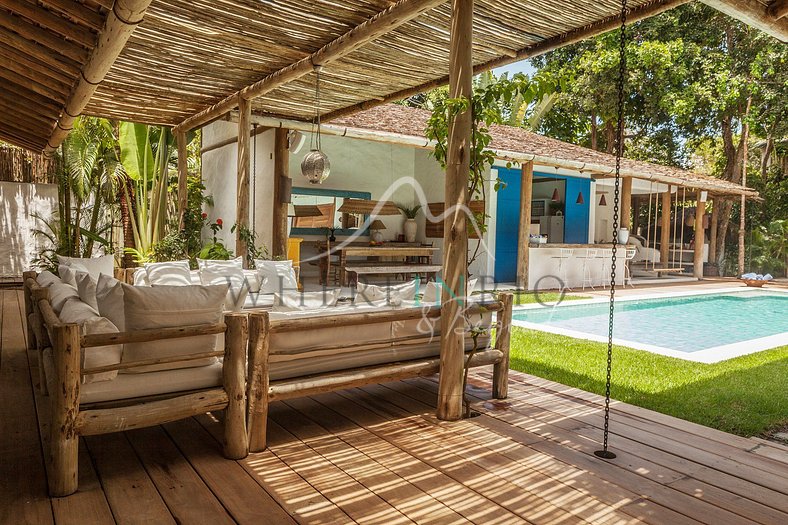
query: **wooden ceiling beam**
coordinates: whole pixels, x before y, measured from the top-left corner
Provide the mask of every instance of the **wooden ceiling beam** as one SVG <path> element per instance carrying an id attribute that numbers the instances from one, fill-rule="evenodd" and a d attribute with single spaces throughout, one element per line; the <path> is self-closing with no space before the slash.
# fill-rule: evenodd
<path id="1" fill-rule="evenodd" d="M 615 29 L 620 26 L 620 17 L 612 16 L 589 25 L 546 39 L 540 43 L 525 47 L 511 54 L 474 66 L 474 74 L 486 71 L 549 52 L 559 48 Z M 373 99 L 333 111 L 322 117 L 327 120 L 344 116 L 374 107 L 381 104 L 395 101 L 448 84 L 448 75 L 445 76 L 417 86 L 398 91 L 377 99 Z M 630 9 L 628 16 L 628 24 L 657 15 L 668 10 L 689 2 L 691 0 L 656 0 L 649 3 Z"/>
<path id="2" fill-rule="evenodd" d="M 20 51 L 45 63 L 49 64 L 54 68 L 62 71 L 70 75 L 75 76 L 79 74 L 79 64 L 76 62 L 64 56 L 59 55 L 46 47 L 23 37 L 1 25 L 0 26 L 0 42 Z"/>
<path id="3" fill-rule="evenodd" d="M 174 128 L 178 131 L 187 131 L 202 126 L 211 121 L 216 119 L 237 107 L 240 99 L 250 100 L 264 95 L 281 86 L 311 73 L 315 65 L 323 65 L 339 59 L 431 9 L 446 2 L 446 0 L 399 0 L 399 1 L 327 44 L 308 56 L 286 67 L 279 70 L 225 98 L 221 101 L 186 119 Z"/>
<path id="4" fill-rule="evenodd" d="M 48 141 L 44 152 L 49 155 L 58 147 L 72 129 L 74 120 L 82 113 L 101 82 L 117 59 L 134 30 L 142 20 L 151 0 L 116 0 L 112 10 L 108 13 L 105 25 L 95 46 L 83 68 L 79 79 L 67 100 L 62 113 Z"/>
<path id="5" fill-rule="evenodd" d="M 0 6 L 10 11 L 28 19 L 43 27 L 55 32 L 80 44 L 88 48 L 92 48 L 95 44 L 96 34 L 92 32 L 88 29 L 73 22 L 68 19 L 53 13 L 47 9 L 36 4 L 25 1 L 15 0 L 0 0 Z"/>
<path id="6" fill-rule="evenodd" d="M 788 42 L 788 19 L 784 19 L 775 15 L 781 10 L 779 4 L 773 14 L 770 9 L 775 5 L 768 7 L 758 0 L 700 0 L 705 4 L 748 25 L 764 32 L 783 42 Z"/>
<path id="7" fill-rule="evenodd" d="M 0 25 L 16 33 L 26 39 L 38 43 L 55 52 L 79 63 L 83 63 L 89 54 L 87 49 L 70 41 L 66 40 L 50 31 L 42 28 L 29 22 L 23 18 L 0 9 Z"/>
<path id="8" fill-rule="evenodd" d="M 96 31 L 100 30 L 104 27 L 105 18 L 102 14 L 89 8 L 82 3 L 71 0 L 39 0 L 40 3 L 67 16 L 71 19 L 79 22 Z"/>

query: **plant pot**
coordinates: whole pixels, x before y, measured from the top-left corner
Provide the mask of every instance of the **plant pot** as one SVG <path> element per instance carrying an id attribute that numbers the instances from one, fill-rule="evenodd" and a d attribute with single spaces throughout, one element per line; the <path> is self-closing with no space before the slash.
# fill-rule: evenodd
<path id="1" fill-rule="evenodd" d="M 618 243 L 621 244 L 627 244 L 629 237 L 629 230 L 626 228 L 620 228 L 618 232 Z"/>
<path id="2" fill-rule="evenodd" d="M 414 243 L 416 241 L 417 229 L 417 224 L 416 219 L 410 218 L 405 220 L 403 227 L 403 230 L 405 237 L 406 242 L 410 243 Z"/>

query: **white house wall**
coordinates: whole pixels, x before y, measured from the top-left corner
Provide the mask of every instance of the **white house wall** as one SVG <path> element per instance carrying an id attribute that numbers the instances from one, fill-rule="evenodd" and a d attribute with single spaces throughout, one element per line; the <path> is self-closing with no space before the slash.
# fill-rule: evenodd
<path id="1" fill-rule="evenodd" d="M 22 272 L 32 268 L 31 262 L 47 244 L 41 238 L 33 233 L 36 229 L 46 230 L 42 220 L 36 218 L 37 215 L 48 221 L 52 218 L 57 208 L 57 185 L 7 182 L 0 182 L 0 277 L 20 277 Z"/>

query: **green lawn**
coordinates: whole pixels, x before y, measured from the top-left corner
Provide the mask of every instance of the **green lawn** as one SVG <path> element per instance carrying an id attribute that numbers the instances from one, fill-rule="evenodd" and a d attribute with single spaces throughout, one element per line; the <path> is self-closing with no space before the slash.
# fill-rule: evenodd
<path id="1" fill-rule="evenodd" d="M 759 435 L 788 423 L 788 346 L 761 352 L 713 364 L 701 364 L 616 346 L 614 350 L 612 398 L 743 436 Z M 512 334 L 511 349 L 511 368 L 598 394 L 604 394 L 606 344 L 588 341 L 515 327 Z"/>
<path id="2" fill-rule="evenodd" d="M 591 298 L 593 296 L 587 295 L 581 295 L 568 293 L 552 292 L 549 291 L 545 292 L 514 292 L 514 305 L 522 305 L 538 303 L 551 303 Z"/>

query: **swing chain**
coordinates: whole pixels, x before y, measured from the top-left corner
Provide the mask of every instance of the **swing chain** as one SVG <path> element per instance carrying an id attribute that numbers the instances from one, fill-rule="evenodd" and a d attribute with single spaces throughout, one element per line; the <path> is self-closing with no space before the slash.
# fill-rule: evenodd
<path id="1" fill-rule="evenodd" d="M 617 256 L 618 235 L 620 227 L 620 178 L 621 160 L 623 152 L 624 116 L 624 98 L 626 67 L 626 32 L 627 0 L 622 0 L 620 19 L 621 17 L 619 48 L 619 67 L 617 83 L 618 98 L 617 103 L 617 126 L 615 142 L 615 150 L 616 154 L 613 217 L 613 243 L 611 259 L 609 316 L 605 395 L 603 443 L 603 450 L 593 452 L 598 457 L 605 459 L 612 459 L 616 457 L 614 453 L 608 450 L 609 422 L 611 389 L 613 336 Z"/>

